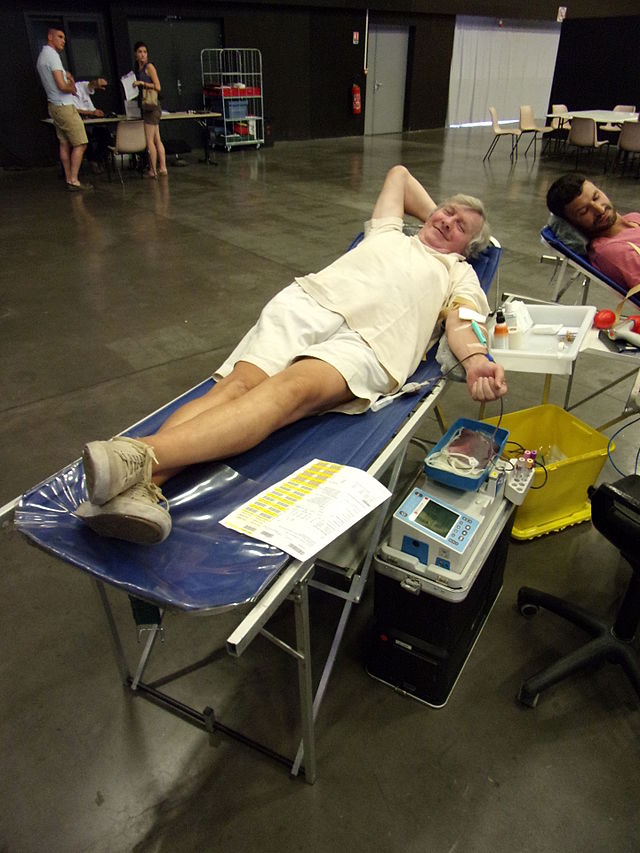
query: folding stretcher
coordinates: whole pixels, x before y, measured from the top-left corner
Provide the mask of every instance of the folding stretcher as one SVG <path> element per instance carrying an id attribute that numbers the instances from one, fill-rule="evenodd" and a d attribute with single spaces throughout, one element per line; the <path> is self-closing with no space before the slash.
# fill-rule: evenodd
<path id="1" fill-rule="evenodd" d="M 545 226 L 541 232 L 541 241 L 559 255 L 557 270 L 554 274 L 555 282 L 553 301 L 557 302 L 566 291 L 574 279 L 570 279 L 564 284 L 570 267 L 574 270 L 577 278 L 582 278 L 582 304 L 586 304 L 589 290 L 589 286 L 592 281 L 606 286 L 624 297 L 627 293 L 627 288 L 607 276 L 591 264 L 586 256 L 580 254 L 570 248 L 557 237 L 549 226 Z M 640 306 L 640 296 L 635 296 L 630 299 L 635 305 Z"/>
<path id="2" fill-rule="evenodd" d="M 586 256 L 580 254 L 569 247 L 555 235 L 551 227 L 547 225 L 541 231 L 541 241 L 556 253 L 554 260 L 556 267 L 554 271 L 555 284 L 553 301 L 557 303 L 576 279 L 581 280 L 582 286 L 582 304 L 586 304 L 591 282 L 605 286 L 633 305 L 640 307 L 640 294 L 628 296 L 627 288 L 607 276 L 591 264 Z M 635 378 L 629 396 L 621 414 L 602 424 L 597 429 L 602 430 L 633 414 L 638 413 L 638 390 L 640 386 L 640 372 L 637 355 L 619 355 L 633 364 L 632 368 L 597 391 L 569 406 L 569 401 L 574 377 L 572 372 L 567 388 L 564 409 L 570 411 L 635 375 Z M 567 278 L 570 268 L 574 270 L 574 275 Z"/>
<path id="3" fill-rule="evenodd" d="M 232 509 L 315 458 L 358 467 L 385 481 L 392 494 L 396 486 L 409 442 L 433 406 L 444 385 L 433 348 L 411 379 L 428 384 L 414 394 L 400 397 L 381 410 L 351 417 L 337 412 L 305 419 L 282 429 L 254 449 L 222 462 L 193 466 L 164 484 L 163 490 L 171 506 L 172 533 L 164 543 L 150 547 L 97 537 L 72 513 L 86 497 L 86 487 L 80 459 L 24 494 L 15 507 L 15 525 L 30 541 L 93 577 L 114 641 L 116 657 L 122 679 L 131 690 L 210 733 L 220 732 L 238 739 L 289 766 L 294 775 L 303 767 L 306 780 L 313 783 L 316 773 L 314 723 L 353 603 L 359 602 L 391 498 L 378 510 L 367 553 L 359 567 L 351 571 L 322 562 L 320 554 L 302 563 L 274 547 L 243 536 L 217 523 Z M 220 723 L 210 707 L 198 712 L 142 678 L 160 631 L 165 611 L 212 615 L 249 603 L 252 608 L 226 640 L 227 652 L 239 657 L 260 633 L 297 661 L 302 741 L 294 761 Z M 327 660 L 314 697 L 310 665 L 309 584 L 344 599 L 343 608 Z M 129 669 L 104 585 L 121 590 L 131 598 L 135 621 L 148 627 L 148 636 L 134 674 Z M 124 434 L 134 436 L 154 433 L 174 409 L 210 389 L 214 380 L 208 379 L 127 430 Z M 293 601 L 295 616 L 295 645 L 284 642 L 264 627 L 287 598 Z M 484 289 L 488 291 L 502 251 L 496 242 L 474 264 Z M 338 583 L 320 583 L 312 577 L 318 565 L 334 573 Z M 173 676 L 162 678 L 165 685 Z"/>

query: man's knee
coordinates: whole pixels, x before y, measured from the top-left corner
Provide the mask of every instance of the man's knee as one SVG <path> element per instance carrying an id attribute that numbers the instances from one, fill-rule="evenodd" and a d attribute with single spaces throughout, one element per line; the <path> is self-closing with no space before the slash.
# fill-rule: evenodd
<path id="1" fill-rule="evenodd" d="M 354 397 L 342 375 L 332 366 L 317 359 L 309 358 L 294 363 L 291 367 L 274 377 L 274 391 L 283 410 L 293 413 L 300 417 L 324 412 Z"/>
<path id="2" fill-rule="evenodd" d="M 234 366 L 233 370 L 222 380 L 218 384 L 234 390 L 238 396 L 251 390 L 264 381 L 269 378 L 266 372 L 251 363 L 242 361 L 238 361 Z"/>

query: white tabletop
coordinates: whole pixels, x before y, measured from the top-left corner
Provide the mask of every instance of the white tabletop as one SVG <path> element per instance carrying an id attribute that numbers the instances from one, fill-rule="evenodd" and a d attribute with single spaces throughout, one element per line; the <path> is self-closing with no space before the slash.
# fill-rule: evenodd
<path id="1" fill-rule="evenodd" d="M 570 120 L 574 118 L 590 118 L 599 123 L 620 123 L 628 121 L 638 121 L 638 113 L 632 113 L 610 110 L 585 110 L 583 111 L 568 111 L 564 113 L 557 113 L 549 114 L 548 117 L 553 118 L 558 118 L 562 120 Z"/>
<path id="2" fill-rule="evenodd" d="M 182 111 L 178 112 L 163 112 L 161 116 L 161 120 L 202 120 L 221 116 L 221 112 L 203 111 Z M 84 117 L 83 121 L 85 125 L 95 125 L 115 123 L 122 121 L 140 121 L 142 117 L 132 117 L 125 115 L 112 116 L 100 117 Z M 44 123 L 53 124 L 52 118 L 41 119 Z"/>

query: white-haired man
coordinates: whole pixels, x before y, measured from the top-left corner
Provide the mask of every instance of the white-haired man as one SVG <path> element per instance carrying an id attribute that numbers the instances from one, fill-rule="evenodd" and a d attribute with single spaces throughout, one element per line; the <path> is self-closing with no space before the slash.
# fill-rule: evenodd
<path id="1" fill-rule="evenodd" d="M 444 326 L 451 351 L 463 363 L 469 394 L 477 401 L 495 400 L 507 393 L 503 369 L 487 357 L 486 349 L 458 311 L 465 305 L 487 315 L 489 308 L 474 271 L 464 258 L 482 250 L 488 243 L 489 231 L 481 201 L 467 196 L 454 196 L 440 207 L 404 166 L 394 166 L 387 175 L 361 243 L 321 272 L 298 278 L 266 304 L 257 322 L 214 375 L 218 382 L 209 393 L 174 412 L 156 434 L 138 440 L 118 439 L 92 442 L 85 447 L 83 459 L 90 500 L 79 507 L 76 514 L 100 534 L 140 542 L 159 542 L 169 534 L 172 522 L 159 486 L 189 464 L 222 459 L 248 450 L 280 428 L 306 416 L 335 411 L 357 414 L 367 410 L 378 397 L 396 392 L 417 367 L 424 354 Z M 405 214 L 425 221 L 416 236 L 407 237 L 402 230 Z"/>

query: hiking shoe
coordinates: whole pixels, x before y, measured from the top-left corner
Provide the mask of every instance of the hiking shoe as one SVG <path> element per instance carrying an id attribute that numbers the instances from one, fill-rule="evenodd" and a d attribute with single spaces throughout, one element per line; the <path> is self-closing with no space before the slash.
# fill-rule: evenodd
<path id="1" fill-rule="evenodd" d="M 102 505 L 139 482 L 151 483 L 152 462 L 157 462 L 153 449 L 143 442 L 128 437 L 116 437 L 108 441 L 95 441 L 86 445 L 83 452 L 83 464 L 90 503 Z"/>
<path id="2" fill-rule="evenodd" d="M 95 532 L 102 536 L 119 539 L 139 544 L 154 544 L 164 541 L 171 531 L 172 524 L 167 501 L 159 487 L 152 483 L 138 483 L 101 506 L 86 501 L 79 505 L 75 514 Z"/>

